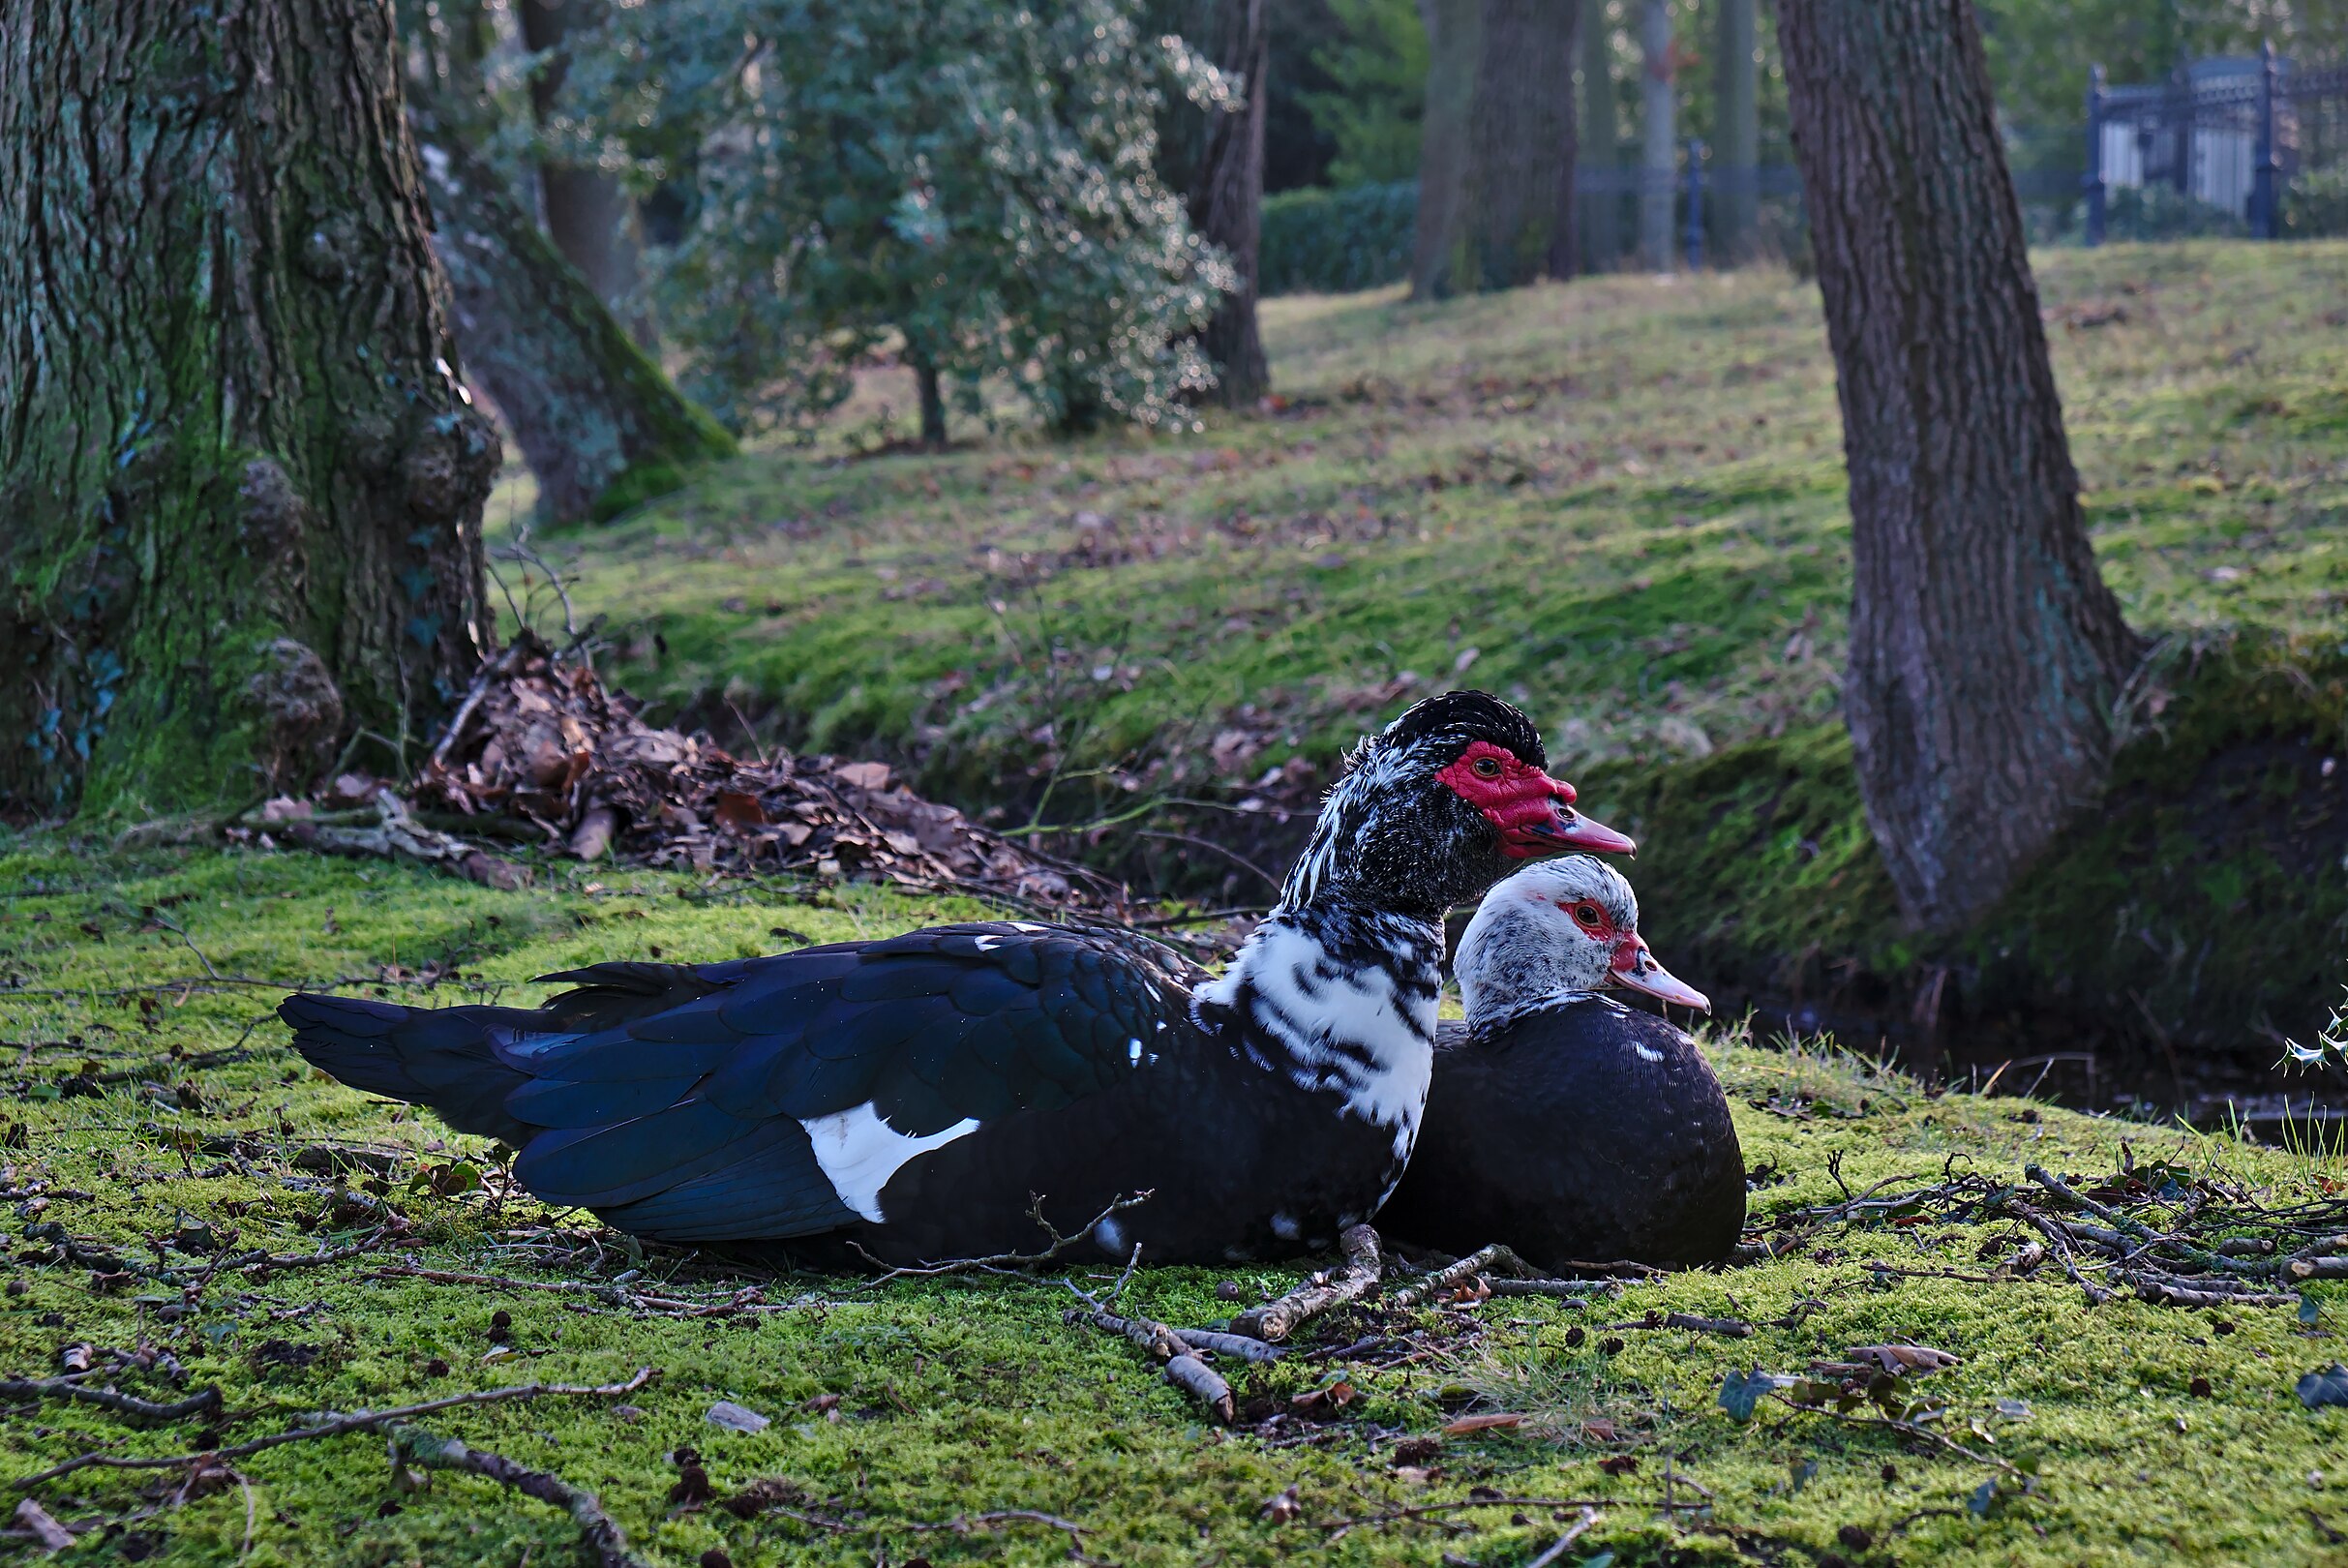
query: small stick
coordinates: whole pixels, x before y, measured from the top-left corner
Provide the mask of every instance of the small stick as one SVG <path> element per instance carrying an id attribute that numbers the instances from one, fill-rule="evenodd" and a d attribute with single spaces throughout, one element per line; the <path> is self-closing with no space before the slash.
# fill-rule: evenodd
<path id="1" fill-rule="evenodd" d="M 1284 1353 L 1281 1349 L 1255 1339 L 1217 1331 L 1177 1328 L 1172 1331 L 1189 1347 L 1252 1362 L 1269 1362 L 1279 1360 Z"/>
<path id="2" fill-rule="evenodd" d="M 1063 1314 L 1066 1321 L 1083 1321 L 1123 1337 L 1138 1348 L 1158 1359 L 1166 1379 L 1203 1403 L 1227 1426 L 1235 1420 L 1235 1401 L 1227 1382 L 1205 1364 L 1180 1332 L 1152 1319 L 1119 1316 L 1095 1304 L 1084 1310 L 1070 1309 Z M 1078 1291 L 1089 1303 L 1093 1299 Z"/>
<path id="3" fill-rule="evenodd" d="M 470 1448 L 460 1440 L 440 1437 L 411 1426 L 395 1425 L 389 1430 L 393 1448 L 400 1459 L 425 1467 L 469 1471 L 570 1512 L 601 1568 L 647 1568 L 629 1553 L 622 1528 L 604 1511 L 593 1492 L 572 1486 L 551 1473 L 527 1469 L 515 1462 L 489 1451 Z"/>
<path id="4" fill-rule="evenodd" d="M 146 1420 L 172 1421 L 222 1408 L 222 1400 L 218 1390 L 210 1387 L 178 1402 L 156 1403 L 106 1388 L 96 1388 L 60 1378 L 56 1379 L 0 1379 L 0 1399 L 13 1400 L 47 1398 L 80 1401 Z"/>
<path id="5" fill-rule="evenodd" d="M 1034 1198 L 1028 1215 L 1050 1239 L 1050 1245 L 1039 1253 L 1004 1253 L 890 1268 L 852 1240 L 847 1245 L 869 1261 L 888 1270 L 865 1283 L 873 1287 L 901 1278 L 928 1278 L 971 1271 L 1005 1272 L 1051 1261 L 1069 1249 L 1094 1236 L 1099 1227 L 1119 1213 L 1139 1206 L 1153 1195 L 1147 1190 L 1116 1198 L 1077 1232 L 1063 1236 L 1041 1217 L 1041 1197 Z"/>
<path id="6" fill-rule="evenodd" d="M 2140 1299 L 2155 1304 L 2194 1308 L 2288 1306 L 2299 1300 L 2296 1296 L 2265 1293 L 2247 1293 L 2205 1290 L 2171 1283 L 2163 1280 L 2152 1279 L 2139 1282 L 2136 1289 Z"/>
<path id="7" fill-rule="evenodd" d="M 1391 1305 L 1400 1310 L 1414 1307 L 1439 1293 L 1463 1283 L 1488 1269 L 1506 1268 L 1521 1276 L 1533 1276 L 1537 1273 L 1510 1249 L 1501 1244 L 1492 1244 L 1430 1273 L 1418 1281 L 1394 1293 L 1389 1299 Z"/>
<path id="8" fill-rule="evenodd" d="M 1588 1309 L 1593 1303 L 1580 1291 L 1588 1287 L 1576 1282 L 1547 1279 L 1514 1280 L 1498 1279 L 1488 1281 L 1492 1296 L 1545 1297 L 1557 1300 L 1562 1305 L 1578 1309 Z"/>
<path id="9" fill-rule="evenodd" d="M 635 1393 L 649 1384 L 659 1373 L 644 1367 L 623 1383 L 595 1386 L 527 1384 L 474 1392 L 384 1411 L 318 1412 L 314 1425 L 289 1430 L 226 1448 L 159 1458 L 126 1458 L 89 1452 L 14 1483 L 26 1491 L 42 1482 L 91 1466 L 126 1469 L 165 1469 L 201 1462 L 234 1460 L 288 1443 L 376 1430 L 416 1417 L 455 1407 L 547 1396 L 617 1397 Z"/>
<path id="10" fill-rule="evenodd" d="M 1580 1516 L 1557 1540 L 1527 1563 L 1524 1568 L 1548 1568 L 1561 1557 L 1582 1534 L 1595 1525 L 1604 1516 L 1594 1508 L 1585 1506 L 1580 1511 Z"/>
<path id="11" fill-rule="evenodd" d="M 1301 1324 L 1335 1308 L 1357 1300 L 1374 1290 L 1382 1276 L 1379 1237 L 1370 1224 L 1348 1226 L 1340 1239 L 1347 1262 L 1336 1276 L 1317 1276 L 1275 1301 L 1240 1312 L 1229 1325 L 1230 1331 L 1273 1342 L 1286 1340 Z"/>
<path id="12" fill-rule="evenodd" d="M 1705 1317 L 1674 1312 L 1667 1313 L 1651 1311 L 1641 1319 L 1602 1325 L 1606 1330 L 1645 1330 L 1671 1328 L 1717 1334 L 1732 1338 L 1750 1337 L 1755 1331 L 1752 1324 L 1738 1319 Z"/>

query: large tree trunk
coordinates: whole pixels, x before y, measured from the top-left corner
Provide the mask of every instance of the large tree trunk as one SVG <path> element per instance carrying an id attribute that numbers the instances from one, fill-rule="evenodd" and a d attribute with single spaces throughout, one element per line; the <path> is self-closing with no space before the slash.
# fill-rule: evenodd
<path id="1" fill-rule="evenodd" d="M 1756 0 L 1719 0 L 1716 88 L 1717 123 L 1714 138 L 1715 194 L 1713 210 L 1718 256 L 1731 265 L 1750 258 L 1758 212 L 1758 174 L 1759 142 Z"/>
<path id="2" fill-rule="evenodd" d="M 457 331 L 469 370 L 505 418 L 538 484 L 538 516 L 549 522 L 608 518 L 679 486 L 698 463 L 733 455 L 736 442 L 707 413 L 684 399 L 511 196 L 497 174 L 455 137 L 440 137 L 418 122 L 428 195 L 438 221 L 436 248 L 450 280 Z"/>
<path id="3" fill-rule="evenodd" d="M 593 167 L 548 160 L 540 166 L 540 196 L 547 230 L 556 247 L 647 348 L 656 347 L 657 332 L 638 294 L 641 249 L 633 204 L 617 178 Z M 519 18 L 526 46 L 550 58 L 531 82 L 532 105 L 542 126 L 553 118 L 565 73 L 565 40 L 601 22 L 604 0 L 518 0 Z"/>
<path id="4" fill-rule="evenodd" d="M 402 111 L 389 0 L 263 0 L 227 10 L 166 0 L 9 0 L 0 12 L 0 798 L 25 807 L 164 811 L 243 799 L 308 781 L 356 726 L 412 744 L 458 697 L 495 633 L 484 606 L 480 511 L 498 460 L 497 437 L 458 382 L 414 152 Z"/>
<path id="5" fill-rule="evenodd" d="M 2104 783 L 2111 739 L 2108 716 L 2138 646 L 2098 573 L 2085 529 L 2018 208 L 2002 151 L 1972 0 L 1780 0 L 1779 33 L 1845 427 L 1853 529 L 1854 591 L 1845 703 L 1870 822 L 1907 914 L 1928 929 L 1955 928 L 1998 898 Z"/>
<path id="6" fill-rule="evenodd" d="M 1574 42 L 1580 0 L 1434 0 L 1429 5 L 1430 67 L 1423 127 L 1418 225 L 1414 239 L 1413 294 L 1421 298 L 1513 286 L 1571 271 L 1573 179 L 1576 135 L 1572 79 Z"/>
<path id="7" fill-rule="evenodd" d="M 1619 166 L 1620 154 L 1613 69 L 1612 30 L 1601 0 L 1580 5 L 1578 28 L 1580 65 L 1579 99 L 1580 129 L 1578 160 L 1610 171 Z M 1611 271 L 1619 264 L 1622 249 L 1619 196 L 1614 190 L 1603 188 L 1584 195 L 1577 204 L 1582 271 Z"/>
<path id="8" fill-rule="evenodd" d="M 1674 72 L 1671 19 L 1666 0 L 1642 0 L 1641 34 L 1642 97 L 1641 184 L 1640 208 L 1641 258 L 1650 269 L 1669 272 L 1672 265 L 1672 226 L 1676 166 Z"/>
<path id="9" fill-rule="evenodd" d="M 1244 77 L 1244 105 L 1235 111 L 1200 111 L 1179 101 L 1160 119 L 1160 165 L 1169 187 L 1184 194 L 1190 225 L 1201 236 L 1228 253 L 1238 286 L 1224 296 L 1199 338 L 1201 349 L 1219 370 L 1213 400 L 1230 407 L 1249 407 L 1271 390 L 1271 380 L 1258 328 L 1258 281 L 1266 127 L 1270 98 L 1269 0 L 1159 0 L 1154 18 L 1182 37 L 1221 71 Z"/>

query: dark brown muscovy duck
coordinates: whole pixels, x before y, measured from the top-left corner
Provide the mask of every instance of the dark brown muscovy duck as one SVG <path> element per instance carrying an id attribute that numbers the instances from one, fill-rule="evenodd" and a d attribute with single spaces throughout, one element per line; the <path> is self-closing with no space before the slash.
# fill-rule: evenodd
<path id="1" fill-rule="evenodd" d="M 1620 1260 L 1687 1265 L 1718 1261 L 1735 1246 L 1744 1221 L 1745 1172 L 1726 1096 L 1695 1042 L 1664 1019 L 1622 1007 L 1600 994 L 1609 984 L 1645 992 L 1671 1004 L 1708 1010 L 1708 1001 L 1660 966 L 1638 932 L 1637 899 L 1623 876 L 1584 855 L 1522 868 L 1490 890 L 1461 938 L 1455 961 L 1468 1020 L 1439 1030 L 1429 1103 L 1412 1162 L 1376 1223 L 1396 1240 L 1461 1253 L 1502 1242 L 1541 1268 Z"/>
<path id="2" fill-rule="evenodd" d="M 1138 1243 L 1152 1261 L 1245 1259 L 1324 1246 L 1384 1200 L 1411 1152 L 1429 1082 L 1446 907 L 1477 897 L 1517 859 L 1577 847 L 1627 851 L 1631 841 L 1575 814 L 1571 788 L 1548 776 L 1538 732 L 1514 707 L 1482 693 L 1453 692 L 1421 702 L 1356 749 L 1277 906 L 1219 979 L 1132 933 L 1011 922 L 964 924 L 704 967 L 615 962 L 547 978 L 578 984 L 535 1010 L 470 1006 L 430 1010 L 339 996 L 294 995 L 280 1008 L 304 1057 L 354 1088 L 434 1107 L 453 1127 L 514 1146 L 518 1180 L 547 1202 L 587 1206 L 617 1228 L 676 1242 L 775 1240 L 837 1234 L 895 1262 L 1037 1251 L 1046 1239 L 1030 1211 L 1070 1235 L 1125 1194 L 1151 1193 L 1094 1231 L 1102 1249 L 1121 1257 Z"/>

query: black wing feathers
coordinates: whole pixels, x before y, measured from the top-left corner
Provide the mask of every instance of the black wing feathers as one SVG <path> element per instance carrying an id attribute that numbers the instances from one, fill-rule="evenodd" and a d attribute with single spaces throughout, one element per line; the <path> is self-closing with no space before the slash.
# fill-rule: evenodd
<path id="1" fill-rule="evenodd" d="M 516 1174 L 542 1198 L 589 1206 L 631 1230 L 683 1240 L 787 1236 L 832 1228 L 855 1218 L 827 1180 L 802 1123 L 870 1105 L 894 1132 L 915 1137 L 1021 1110 L 1062 1107 L 1123 1081 L 1188 1014 L 1185 988 L 1196 976 L 1126 938 L 1006 923 L 938 927 L 873 944 L 812 948 L 781 956 L 697 967 L 615 962 L 546 978 L 580 983 L 535 1011 L 480 1008 L 410 1010 L 335 998 L 294 997 L 283 1009 L 306 1055 L 354 1086 L 432 1105 L 465 1131 L 491 1131 L 523 1149 Z"/>

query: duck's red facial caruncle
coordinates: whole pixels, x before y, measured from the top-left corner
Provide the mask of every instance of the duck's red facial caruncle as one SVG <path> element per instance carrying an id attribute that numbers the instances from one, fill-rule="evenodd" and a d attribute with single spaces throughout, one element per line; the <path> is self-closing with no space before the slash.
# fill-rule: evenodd
<path id="1" fill-rule="evenodd" d="M 1576 798 L 1573 787 L 1491 742 L 1479 739 L 1469 744 L 1458 759 L 1436 775 L 1437 779 L 1476 809 L 1499 831 L 1502 854 L 1513 859 L 1576 851 L 1632 853 L 1634 841 L 1579 814 L 1572 808 Z"/>

